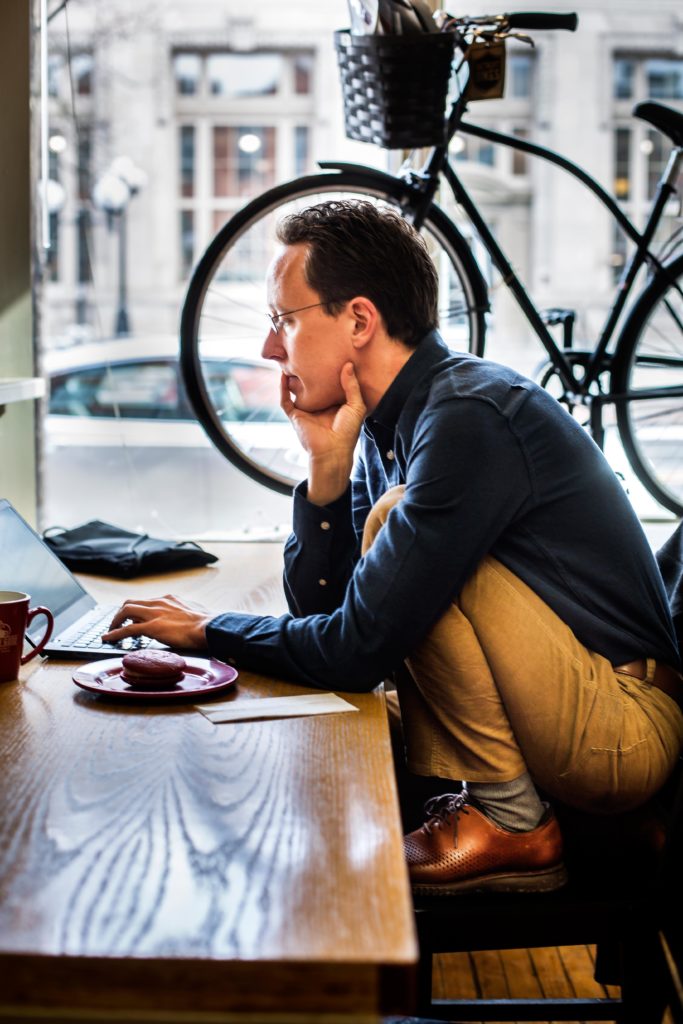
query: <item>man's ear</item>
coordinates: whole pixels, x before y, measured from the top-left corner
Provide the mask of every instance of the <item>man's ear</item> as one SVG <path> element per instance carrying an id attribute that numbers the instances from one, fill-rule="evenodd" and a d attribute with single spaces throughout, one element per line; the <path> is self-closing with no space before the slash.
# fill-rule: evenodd
<path id="1" fill-rule="evenodd" d="M 374 337 L 381 322 L 381 317 L 374 303 L 362 295 L 351 300 L 348 306 L 349 315 L 353 321 L 352 332 L 352 343 L 355 348 L 362 348 Z"/>

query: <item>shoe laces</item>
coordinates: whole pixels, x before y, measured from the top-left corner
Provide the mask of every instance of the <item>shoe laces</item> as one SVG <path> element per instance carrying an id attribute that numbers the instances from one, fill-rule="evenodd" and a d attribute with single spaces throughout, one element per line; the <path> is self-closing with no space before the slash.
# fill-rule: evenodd
<path id="1" fill-rule="evenodd" d="M 457 835 L 457 822 L 460 813 L 469 814 L 466 806 L 468 799 L 467 790 L 457 793 L 448 793 L 433 797 L 425 803 L 424 808 L 427 819 L 422 827 L 422 831 L 429 837 L 435 827 L 441 829 L 452 823 L 454 828 L 454 840 Z"/>

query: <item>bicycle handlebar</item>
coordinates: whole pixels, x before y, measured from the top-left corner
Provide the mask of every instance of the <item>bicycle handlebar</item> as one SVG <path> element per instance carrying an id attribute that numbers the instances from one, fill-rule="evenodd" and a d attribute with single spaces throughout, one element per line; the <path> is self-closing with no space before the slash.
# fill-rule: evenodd
<path id="1" fill-rule="evenodd" d="M 561 14 L 537 12 L 517 12 L 504 15 L 509 28 L 533 30 L 562 30 L 575 31 L 578 24 L 578 15 L 574 13 Z"/>

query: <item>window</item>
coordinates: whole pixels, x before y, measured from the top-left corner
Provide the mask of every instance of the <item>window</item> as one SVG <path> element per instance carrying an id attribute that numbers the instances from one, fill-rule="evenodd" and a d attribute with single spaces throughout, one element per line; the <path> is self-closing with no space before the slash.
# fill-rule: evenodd
<path id="1" fill-rule="evenodd" d="M 63 55 L 59 53 L 52 53 L 48 59 L 48 95 L 55 98 L 59 95 L 61 80 L 65 64 L 65 59 Z"/>
<path id="2" fill-rule="evenodd" d="M 174 56 L 173 66 L 176 89 L 177 93 L 184 96 L 196 95 L 199 91 L 202 65 L 201 57 L 197 54 L 189 53 L 179 53 Z"/>
<path id="3" fill-rule="evenodd" d="M 195 130 L 194 126 L 183 125 L 180 129 L 180 170 L 181 196 L 190 197 L 194 196 L 195 168 Z"/>
<path id="4" fill-rule="evenodd" d="M 91 170 L 92 148 L 92 131 L 89 125 L 81 124 L 79 128 L 77 140 L 78 159 L 77 174 L 77 191 L 79 200 L 90 201 L 92 190 L 92 174 Z"/>
<path id="5" fill-rule="evenodd" d="M 612 278 L 615 283 L 618 281 L 623 271 L 627 256 L 628 248 L 628 242 L 626 237 L 615 222 L 612 227 L 612 251 L 610 259 L 612 270 Z"/>
<path id="6" fill-rule="evenodd" d="M 683 60 L 664 53 L 660 55 L 650 53 L 645 55 L 629 54 L 617 54 L 614 58 L 613 186 L 616 197 L 623 205 L 625 212 L 637 227 L 643 228 L 649 215 L 651 202 L 671 151 L 671 144 L 665 135 L 649 126 L 644 120 L 630 117 L 634 103 L 652 98 L 669 102 L 683 98 Z M 655 248 L 670 236 L 676 225 L 677 203 L 668 203 L 653 243 Z M 612 248 L 611 263 L 617 276 L 623 266 L 627 249 L 626 241 L 617 236 Z M 683 178 L 679 178 L 678 186 L 679 194 L 683 183 Z M 628 126 L 622 122 L 628 117 Z"/>
<path id="7" fill-rule="evenodd" d="M 311 54 L 303 54 L 295 57 L 294 62 L 294 90 L 297 95 L 308 95 L 311 91 L 313 64 L 313 60 Z"/>
<path id="8" fill-rule="evenodd" d="M 58 281 L 60 274 L 60 241 L 59 234 L 60 222 L 59 211 L 51 211 L 49 215 L 49 235 L 51 244 L 46 255 L 46 269 L 48 281 Z M 60 167 L 59 154 L 50 150 L 48 173 L 50 180 L 60 183 Z"/>
<path id="9" fill-rule="evenodd" d="M 650 200 L 655 194 L 657 185 L 668 160 L 670 145 L 660 132 L 650 130 L 641 147 L 647 158 L 647 196 Z"/>
<path id="10" fill-rule="evenodd" d="M 128 0 L 81 0 L 67 6 L 50 0 L 48 138 L 60 150 L 51 170 L 65 191 L 64 205 L 51 213 L 52 250 L 36 252 L 36 270 L 43 284 L 39 295 L 43 369 L 52 382 L 52 412 L 46 417 L 42 507 L 44 523 L 74 523 L 90 516 L 179 537 L 223 534 L 258 528 L 265 534 L 290 519 L 289 500 L 249 480 L 214 450 L 189 407 L 176 371 L 178 321 L 192 268 L 218 228 L 258 192 L 309 170 L 318 123 L 327 134 L 326 99 L 317 88 L 316 51 L 329 49 L 332 26 L 326 12 L 314 18 L 277 4 L 251 10 L 238 0 L 213 3 L 138 4 L 133 12 Z M 267 323 L 259 300 L 251 334 L 242 340 L 245 364 L 212 373 L 244 438 L 273 452 L 274 465 L 287 461 L 294 445 L 290 427 L 279 408 L 279 377 L 245 361 L 258 355 Z M 93 199 L 94 186 L 126 165 L 145 174 L 123 217 L 113 220 Z M 273 219 L 265 218 L 262 239 L 250 237 L 243 262 L 230 268 L 239 291 L 256 274 L 262 287 L 262 263 L 255 267 L 255 252 L 272 251 Z M 221 344 L 222 322 L 215 323 L 216 351 L 223 364 L 232 348 Z M 261 390 L 267 379 L 274 383 L 269 398 Z"/>
<path id="11" fill-rule="evenodd" d="M 213 170 L 214 196 L 219 197 L 252 195 L 274 184 L 274 154 L 275 130 L 271 127 L 240 127 L 216 126 L 213 130 Z"/>
<path id="12" fill-rule="evenodd" d="M 633 97 L 634 83 L 635 61 L 629 58 L 617 57 L 614 62 L 614 68 L 613 87 L 615 99 L 629 99 Z"/>
<path id="13" fill-rule="evenodd" d="M 683 100 L 683 58 L 676 56 L 663 54 L 658 56 L 617 55 L 614 60 L 613 71 L 614 100 L 642 100 L 649 99 L 669 101 Z"/>
<path id="14" fill-rule="evenodd" d="M 618 199 L 628 199 L 630 194 L 630 167 L 631 131 L 627 128 L 616 128 L 614 138 L 614 193 Z"/>
<path id="15" fill-rule="evenodd" d="M 64 52 L 55 51 L 48 55 L 48 95 L 54 99 L 60 99 L 69 105 L 73 94 L 77 97 L 83 97 L 92 96 L 94 89 L 93 75 L 94 67 L 94 58 L 92 52 L 84 50 L 72 53 L 70 69 Z"/>
<path id="16" fill-rule="evenodd" d="M 493 167 L 495 163 L 495 157 L 493 144 L 483 139 L 472 137 L 460 138 L 456 141 L 460 144 L 460 147 L 455 149 L 455 160 L 475 162 L 487 166 Z"/>
<path id="17" fill-rule="evenodd" d="M 647 94 L 649 98 L 659 100 L 683 100 L 683 59 L 677 59 L 656 59 L 648 60 L 645 67 L 647 83 Z"/>
<path id="18" fill-rule="evenodd" d="M 49 216 L 50 247 L 47 251 L 46 262 L 46 268 L 48 280 L 53 281 L 57 281 L 59 277 L 59 217 L 57 213 L 50 213 Z"/>
<path id="19" fill-rule="evenodd" d="M 81 53 L 76 55 L 72 58 L 71 67 L 71 72 L 73 81 L 74 89 L 77 95 L 81 96 L 92 95 L 93 57 L 91 53 Z"/>
<path id="20" fill-rule="evenodd" d="M 76 276 L 78 284 L 84 284 L 92 281 L 92 274 L 89 244 L 90 232 L 90 211 L 84 207 L 78 211 L 77 218 L 77 261 Z M 84 318 L 82 314 L 77 318 L 78 323 L 84 323 Z"/>
<path id="21" fill-rule="evenodd" d="M 308 171 L 310 154 L 310 133 L 308 125 L 299 125 L 294 128 L 295 138 L 295 154 L 294 158 L 295 174 L 300 176 Z"/>
<path id="22" fill-rule="evenodd" d="M 180 237 L 181 259 L 181 269 L 183 276 L 189 276 L 194 263 L 195 241 L 195 235 L 194 212 L 191 210 L 180 210 Z"/>
<path id="23" fill-rule="evenodd" d="M 521 176 L 528 173 L 528 163 L 527 154 L 520 150 L 512 150 L 512 174 L 516 176 Z M 529 131 L 525 128 L 514 128 L 512 134 L 517 138 L 525 140 L 529 138 Z"/>
<path id="24" fill-rule="evenodd" d="M 213 95 L 234 98 L 275 95 L 281 88 L 284 66 L 284 61 L 280 54 L 263 54 L 214 54 L 207 57 L 206 63 L 209 92 Z"/>
<path id="25" fill-rule="evenodd" d="M 526 53 L 513 53 L 508 57 L 507 78 L 507 95 L 512 98 L 519 99 L 527 99 L 531 97 L 532 85 L 533 57 Z"/>
<path id="26" fill-rule="evenodd" d="M 215 233 L 246 201 L 278 183 L 310 171 L 315 113 L 313 87 L 315 61 L 313 52 L 297 50 L 273 52 L 184 51 L 174 53 L 172 64 L 175 86 L 175 111 L 177 122 L 176 194 L 178 203 L 176 226 L 177 250 L 176 265 L 179 278 L 183 279 L 199 253 L 207 246 Z M 254 259 L 245 253 L 249 273 Z"/>

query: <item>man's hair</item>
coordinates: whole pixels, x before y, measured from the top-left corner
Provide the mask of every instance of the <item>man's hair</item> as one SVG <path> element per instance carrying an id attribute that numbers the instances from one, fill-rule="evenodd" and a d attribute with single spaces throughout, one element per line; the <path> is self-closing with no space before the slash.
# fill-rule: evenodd
<path id="1" fill-rule="evenodd" d="M 388 334 L 414 348 L 423 335 L 438 325 L 438 280 L 436 270 L 421 236 L 394 211 L 376 208 L 371 202 L 357 200 L 330 200 L 287 216 L 277 226 L 277 238 L 284 245 L 307 244 L 308 250 L 303 270 L 307 283 L 320 297 L 329 316 L 338 314 L 346 302 L 357 296 L 365 296 L 374 303 L 381 315 Z"/>

